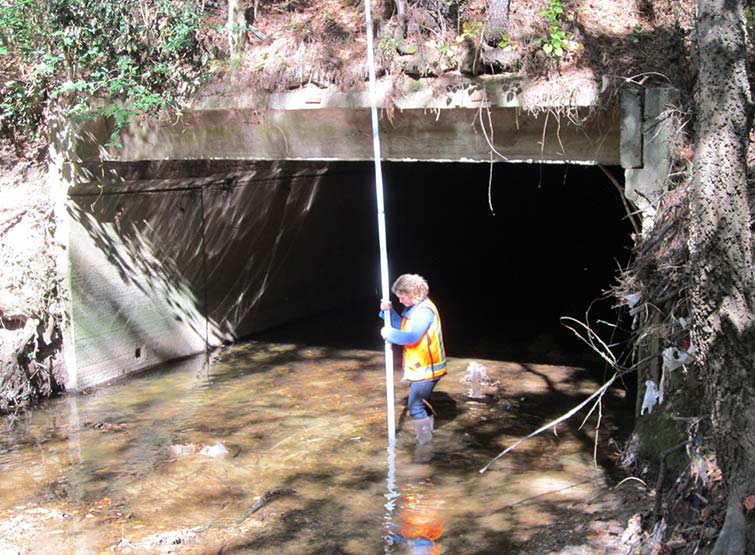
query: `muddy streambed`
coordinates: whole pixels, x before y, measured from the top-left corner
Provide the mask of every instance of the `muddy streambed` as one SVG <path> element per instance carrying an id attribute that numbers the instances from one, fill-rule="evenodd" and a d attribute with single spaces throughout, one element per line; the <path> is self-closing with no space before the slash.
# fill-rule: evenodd
<path id="1" fill-rule="evenodd" d="M 410 422 L 399 421 L 395 450 L 387 449 L 383 351 L 338 349 L 252 342 L 227 348 L 210 357 L 193 358 L 87 394 L 58 399 L 4 427 L 0 449 L 0 553 L 47 554 L 153 553 L 222 554 L 524 553 L 528 539 L 602 493 L 610 480 L 602 462 L 607 455 L 612 413 L 604 408 L 597 451 L 594 440 L 597 411 L 580 431 L 585 413 L 523 444 L 482 475 L 479 471 L 500 451 L 583 400 L 600 384 L 583 368 L 478 360 L 486 367 L 488 379 L 485 398 L 469 398 L 470 385 L 464 381 L 470 359 L 450 359 L 450 371 L 433 393 L 437 429 L 431 448 L 416 448 Z M 407 390 L 396 373 L 396 417 L 401 416 Z M 603 407 L 622 405 L 621 391 L 611 391 Z"/>

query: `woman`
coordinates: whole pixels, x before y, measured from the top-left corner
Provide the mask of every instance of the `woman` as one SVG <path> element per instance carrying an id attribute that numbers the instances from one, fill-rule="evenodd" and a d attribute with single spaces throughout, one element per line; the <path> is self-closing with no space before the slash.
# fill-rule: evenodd
<path id="1" fill-rule="evenodd" d="M 428 297 L 429 288 L 425 279 L 415 274 L 403 274 L 393 284 L 392 290 L 402 305 L 406 307 L 401 316 L 393 309 L 391 301 L 383 300 L 380 306 L 383 317 L 386 310 L 390 310 L 390 325 L 381 330 L 382 337 L 391 344 L 403 345 L 403 360 L 404 380 L 410 382 L 408 409 L 414 423 L 418 444 L 426 444 L 432 439 L 433 417 L 427 409 L 430 394 L 441 377 L 447 373 L 446 358 L 443 341 L 440 316 L 436 306 Z"/>

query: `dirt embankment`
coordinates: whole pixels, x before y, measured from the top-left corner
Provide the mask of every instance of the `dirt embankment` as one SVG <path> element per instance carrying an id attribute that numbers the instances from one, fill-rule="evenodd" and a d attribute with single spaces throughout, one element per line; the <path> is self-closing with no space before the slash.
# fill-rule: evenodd
<path id="1" fill-rule="evenodd" d="M 55 236 L 57 226 L 54 205 L 47 184 L 45 164 L 18 157 L 11 149 L 3 148 L 0 152 L 0 192 L 2 199 L 0 206 L 0 283 L 0 414 L 14 411 L 53 394 L 61 389 L 62 379 L 61 347 L 62 343 L 62 324 L 65 312 L 63 297 L 63 279 L 57 267 L 59 255 L 64 247 Z"/>

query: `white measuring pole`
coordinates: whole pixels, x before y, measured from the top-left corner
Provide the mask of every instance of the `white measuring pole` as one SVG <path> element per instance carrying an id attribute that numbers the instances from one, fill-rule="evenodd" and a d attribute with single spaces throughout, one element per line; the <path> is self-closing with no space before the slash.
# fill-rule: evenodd
<path id="1" fill-rule="evenodd" d="M 378 227 L 380 252 L 381 280 L 382 299 L 390 300 L 385 216 L 380 146 L 377 107 L 377 96 L 373 44 L 373 36 L 370 0 L 364 0 L 366 25 L 368 69 L 374 156 Z M 394 444 L 396 435 L 395 426 L 393 363 L 393 353 L 391 344 L 385 341 L 385 364 L 387 415 L 389 443 Z M 385 311 L 385 325 L 390 327 L 390 311 Z"/>

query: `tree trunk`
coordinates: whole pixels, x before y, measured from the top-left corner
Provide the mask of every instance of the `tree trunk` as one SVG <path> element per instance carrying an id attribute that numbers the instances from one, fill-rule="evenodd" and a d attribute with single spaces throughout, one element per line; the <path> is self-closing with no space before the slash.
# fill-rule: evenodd
<path id="1" fill-rule="evenodd" d="M 754 516 L 744 514 L 743 498 L 755 492 L 755 288 L 747 196 L 746 159 L 748 141 L 750 99 L 746 65 L 745 0 L 699 0 L 697 25 L 700 67 L 698 81 L 698 124 L 690 204 L 690 230 L 689 237 L 691 292 L 692 339 L 696 348 L 706 403 L 710 411 L 717 461 L 722 470 L 729 496 L 726 520 L 713 552 L 718 555 L 744 554 L 747 543 L 755 550 L 753 531 Z"/>
<path id="2" fill-rule="evenodd" d="M 484 39 L 487 44 L 494 45 L 501 41 L 501 40 L 508 31 L 509 4 L 509 0 L 490 0 L 488 10 L 488 17 L 485 26 Z"/>
<path id="3" fill-rule="evenodd" d="M 396 8 L 396 15 L 397 25 L 394 32 L 394 40 L 399 41 L 406 38 L 407 14 L 407 5 L 406 0 L 395 0 Z"/>
<path id="4" fill-rule="evenodd" d="M 243 6 L 241 0 L 229 0 L 228 5 L 228 14 L 227 29 L 228 35 L 230 56 L 233 57 L 242 53 L 245 45 L 246 35 L 246 23 Z"/>

